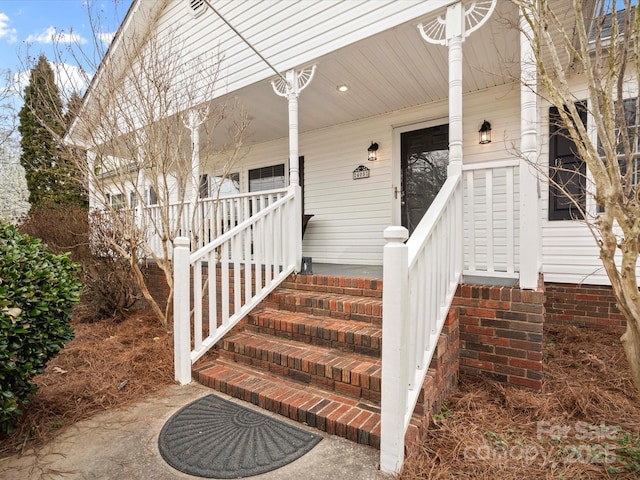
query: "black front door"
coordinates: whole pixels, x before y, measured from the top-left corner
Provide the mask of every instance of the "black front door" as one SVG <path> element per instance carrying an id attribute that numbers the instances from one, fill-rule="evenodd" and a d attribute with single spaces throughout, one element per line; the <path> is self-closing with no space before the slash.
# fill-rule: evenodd
<path id="1" fill-rule="evenodd" d="M 402 184 L 401 217 L 402 225 L 409 230 L 409 235 L 413 232 L 447 179 L 447 167 L 449 162 L 448 137 L 449 126 L 446 124 L 413 131 L 401 133 L 401 178 Z"/>

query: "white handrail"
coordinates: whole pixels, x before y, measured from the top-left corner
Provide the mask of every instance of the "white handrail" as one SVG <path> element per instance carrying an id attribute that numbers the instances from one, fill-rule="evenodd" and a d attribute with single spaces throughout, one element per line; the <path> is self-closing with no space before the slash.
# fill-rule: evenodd
<path id="1" fill-rule="evenodd" d="M 174 253 L 174 328 L 176 333 L 175 360 L 176 380 L 182 384 L 191 383 L 191 364 L 196 361 L 227 333 L 289 275 L 295 271 L 297 263 L 297 243 L 301 242 L 291 225 L 295 222 L 301 222 L 299 187 L 290 187 L 285 195 L 258 211 L 195 252 L 189 253 L 189 239 L 185 237 L 176 239 Z"/>
<path id="2" fill-rule="evenodd" d="M 288 189 L 284 188 L 230 195 L 217 198 L 213 197 L 198 199 L 194 213 L 193 206 L 190 202 L 171 202 L 166 208 L 159 205 L 149 205 L 144 208 L 145 213 L 143 220 L 149 233 L 149 242 L 154 252 L 161 255 L 162 247 L 159 232 L 165 228 L 163 223 L 167 224 L 169 228 L 169 238 L 174 238 L 180 236 L 189 237 L 193 248 L 201 248 L 246 220 L 251 216 L 287 195 Z M 165 222 L 161 221 L 160 215 L 167 215 Z"/>
<path id="3" fill-rule="evenodd" d="M 429 366 L 461 276 L 462 268 L 462 209 L 463 195 L 461 175 L 450 175 L 409 240 L 404 244 L 408 234 L 404 227 L 388 227 L 385 231 L 386 244 L 384 248 L 383 269 L 384 273 L 383 310 L 382 378 L 380 461 L 382 472 L 399 472 L 404 459 L 404 438 Z"/>

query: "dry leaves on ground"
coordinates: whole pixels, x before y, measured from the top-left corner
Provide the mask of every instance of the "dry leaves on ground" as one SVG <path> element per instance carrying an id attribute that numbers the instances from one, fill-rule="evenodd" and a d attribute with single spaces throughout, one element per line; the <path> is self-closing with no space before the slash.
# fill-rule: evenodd
<path id="1" fill-rule="evenodd" d="M 552 327 L 545 332 L 545 385 L 540 394 L 479 379 L 464 378 L 459 391 L 450 398 L 445 409 L 435 416 L 424 443 L 408 457 L 401 480 L 428 479 L 549 479 L 572 478 L 599 479 L 605 478 L 630 479 L 640 477 L 640 395 L 631 383 L 628 365 L 619 340 L 620 333 L 569 327 Z"/>
<path id="2" fill-rule="evenodd" d="M 120 323 L 108 320 L 95 323 L 74 322 L 75 337 L 47 367 L 46 372 L 34 379 L 40 389 L 24 410 L 22 421 L 10 437 L 0 438 L 0 457 L 10 455 L 22 449 L 42 443 L 69 425 L 102 411 L 134 402 L 160 390 L 173 382 L 173 350 L 172 335 L 166 331 L 154 317 L 144 314 L 135 314 Z"/>

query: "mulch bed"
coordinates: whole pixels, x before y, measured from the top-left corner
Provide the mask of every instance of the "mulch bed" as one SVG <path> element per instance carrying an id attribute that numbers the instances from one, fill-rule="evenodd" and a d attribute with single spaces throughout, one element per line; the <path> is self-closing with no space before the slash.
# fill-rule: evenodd
<path id="1" fill-rule="evenodd" d="M 569 478 L 600 479 L 604 478 L 627 479 L 640 478 L 640 395 L 631 382 L 628 365 L 619 338 L 621 333 L 572 327 L 552 327 L 545 330 L 545 383 L 541 393 L 509 387 L 482 379 L 463 378 L 458 392 L 453 395 L 440 413 L 434 416 L 427 438 L 409 455 L 400 479 L 552 479 Z"/>
<path id="2" fill-rule="evenodd" d="M 545 380 L 543 392 L 537 393 L 475 378 L 463 378 L 458 392 L 451 396 L 441 412 L 435 415 L 426 440 L 411 453 L 399 478 L 403 480 L 420 479 L 518 479 L 601 478 L 628 479 L 640 477 L 640 395 L 631 384 L 628 366 L 619 339 L 620 333 L 567 327 L 552 327 L 545 331 Z M 73 423 L 102 411 L 126 405 L 160 391 L 173 382 L 173 355 L 172 336 L 151 315 L 132 315 L 123 322 L 75 323 L 76 336 L 37 379 L 39 391 L 26 408 L 22 422 L 11 437 L 0 438 L 0 458 L 47 441 Z"/>
<path id="3" fill-rule="evenodd" d="M 132 403 L 157 392 L 173 382 L 173 338 L 155 317 L 143 313 L 132 315 L 120 322 L 109 320 L 93 323 L 74 321 L 75 339 L 69 342 L 57 357 L 50 361 L 44 373 L 34 379 L 40 389 L 25 408 L 21 422 L 11 436 L 0 437 L 0 458 L 43 443 L 73 423 L 102 411 Z"/>

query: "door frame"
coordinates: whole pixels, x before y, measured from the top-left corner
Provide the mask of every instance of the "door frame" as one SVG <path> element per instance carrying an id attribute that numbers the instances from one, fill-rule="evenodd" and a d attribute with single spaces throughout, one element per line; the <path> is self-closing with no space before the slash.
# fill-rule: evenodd
<path id="1" fill-rule="evenodd" d="M 427 120 L 394 126 L 392 128 L 392 160 L 391 164 L 392 172 L 391 198 L 392 208 L 392 226 L 401 226 L 401 201 L 402 195 L 401 172 L 401 134 L 414 131 L 445 124 L 449 124 L 449 116 L 442 116 Z"/>

